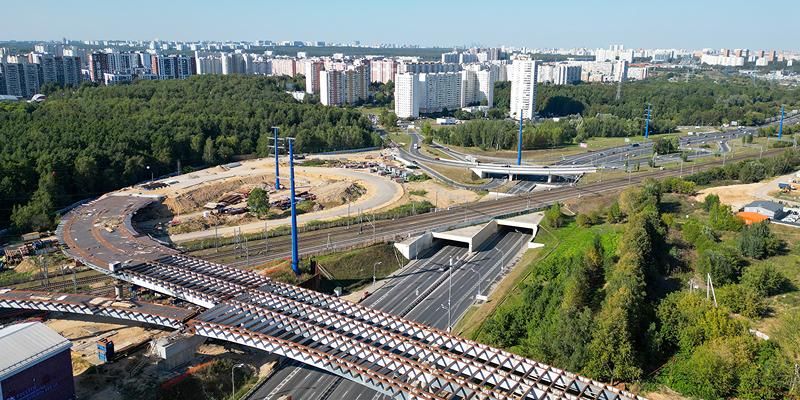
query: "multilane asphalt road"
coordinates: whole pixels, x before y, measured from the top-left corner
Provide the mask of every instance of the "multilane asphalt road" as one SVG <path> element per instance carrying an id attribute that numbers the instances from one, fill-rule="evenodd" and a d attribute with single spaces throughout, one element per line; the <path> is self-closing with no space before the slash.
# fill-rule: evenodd
<path id="1" fill-rule="evenodd" d="M 477 293 L 487 294 L 491 285 L 499 279 L 510 261 L 530 238 L 530 233 L 502 231 L 494 235 L 474 255 L 469 255 L 465 247 L 450 245 L 445 245 L 423 259 L 413 261 L 362 303 L 368 306 L 408 318 L 441 329 L 448 329 L 448 292 L 450 292 L 451 321 L 453 325 L 473 302 Z M 385 397 L 370 389 L 332 374 L 293 363 L 288 363 L 283 366 L 251 396 L 249 400 L 276 399 L 285 394 L 297 399 L 380 399 Z M 454 264 L 451 275 L 448 267 L 451 256 Z"/>

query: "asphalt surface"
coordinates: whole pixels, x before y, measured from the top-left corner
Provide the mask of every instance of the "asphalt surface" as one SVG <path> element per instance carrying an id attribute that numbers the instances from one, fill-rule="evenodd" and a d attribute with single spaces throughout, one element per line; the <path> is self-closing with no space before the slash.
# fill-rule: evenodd
<path id="1" fill-rule="evenodd" d="M 110 262 L 131 260 L 141 262 L 154 260 L 169 254 L 178 253 L 173 249 L 163 246 L 147 236 L 143 236 L 134 230 L 129 220 L 137 210 L 156 200 L 152 198 L 129 196 L 119 196 L 109 195 L 76 208 L 65 217 L 58 233 L 59 239 L 69 247 L 68 252 L 74 257 L 96 267 L 107 268 Z"/>
<path id="2" fill-rule="evenodd" d="M 433 158 L 426 155 L 419 151 L 417 147 L 422 141 L 421 136 L 415 132 L 410 132 L 411 142 L 411 149 L 408 151 L 402 148 L 397 149 L 401 156 L 417 163 L 420 168 L 436 179 L 455 187 L 471 190 L 488 190 L 500 186 L 506 181 L 501 179 L 490 178 L 486 183 L 474 185 L 462 183 L 454 180 L 440 173 L 424 163 L 431 163 L 440 165 L 464 168 L 464 161 L 457 161 Z"/>
<path id="3" fill-rule="evenodd" d="M 489 289 L 502 275 L 509 262 L 530 238 L 530 233 L 502 231 L 493 236 L 472 256 L 464 246 L 446 245 L 422 259 L 413 261 L 393 277 L 390 282 L 365 299 L 362 304 L 414 320 L 441 329 L 448 329 L 448 292 L 450 292 L 451 321 L 453 325 L 473 303 L 477 293 L 487 294 Z M 287 362 L 248 399 L 253 400 L 276 399 L 285 394 L 297 399 L 389 399 L 375 391 L 327 372 L 303 366 L 293 362 Z M 451 256 L 454 263 L 451 275 L 447 269 Z"/>

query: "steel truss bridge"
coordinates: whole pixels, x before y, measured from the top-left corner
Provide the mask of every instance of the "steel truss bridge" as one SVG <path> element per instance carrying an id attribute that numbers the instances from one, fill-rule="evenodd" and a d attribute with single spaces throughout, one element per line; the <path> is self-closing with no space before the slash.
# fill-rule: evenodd
<path id="1" fill-rule="evenodd" d="M 456 336 L 416 322 L 321 293 L 272 280 L 257 273 L 178 254 L 171 250 L 159 251 L 160 245 L 135 233 L 124 215 L 136 211 L 141 204 L 130 206 L 130 200 L 117 198 L 111 203 L 125 205 L 125 210 L 114 210 L 101 200 L 77 209 L 59 229 L 59 237 L 70 247 L 68 253 L 79 261 L 116 279 L 194 304 L 202 312 L 144 303 L 93 299 L 89 296 L 0 291 L 0 307 L 68 312 L 123 319 L 190 331 L 198 335 L 251 347 L 284 356 L 357 382 L 396 399 L 639 399 L 635 395 L 517 355 Z M 126 224 L 116 236 L 99 227 L 94 218 L 104 218 L 114 212 L 124 216 Z M 131 246 L 139 256 L 125 263 L 106 268 L 102 263 L 129 258 L 121 246 Z M 82 246 L 76 246 L 80 235 Z"/>
<path id="2" fill-rule="evenodd" d="M 175 329 L 187 329 L 198 335 L 240 344 L 277 354 L 326 370 L 398 399 L 534 399 L 557 398 L 592 399 L 629 399 L 635 396 L 558 369 L 434 329 L 418 323 L 317 292 L 274 281 L 254 273 L 180 255 L 170 255 L 157 260 L 126 267 L 115 273 L 107 272 L 118 279 L 187 301 L 207 309 L 198 315 L 190 310 L 138 302 L 116 301 L 88 296 L 11 291 L 0 292 L 0 307 L 54 311 L 101 316 L 147 323 Z"/>

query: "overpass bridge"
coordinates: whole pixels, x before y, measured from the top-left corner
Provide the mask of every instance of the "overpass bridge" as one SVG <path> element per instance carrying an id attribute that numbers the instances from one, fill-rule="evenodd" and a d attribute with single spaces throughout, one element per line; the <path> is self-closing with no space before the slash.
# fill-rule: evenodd
<path id="1" fill-rule="evenodd" d="M 125 216 L 137 211 L 136 205 L 146 206 L 147 200 L 114 198 L 110 196 L 74 210 L 59 228 L 59 236 L 69 247 L 69 253 L 88 265 L 117 279 L 189 302 L 206 309 L 200 314 L 168 326 L 183 327 L 199 335 L 264 350 L 320 368 L 361 384 L 396 399 L 556 399 L 637 399 L 635 395 L 517 355 L 458 337 L 425 325 L 328 295 L 278 282 L 255 273 L 178 254 L 135 232 L 132 227 L 115 225 L 111 230 L 128 239 L 110 237 L 108 226 L 98 222 L 96 218 L 110 218 L 116 221 L 130 220 Z M 45 303 L 40 299 L 17 300 L 0 303 L 4 307 L 41 309 L 82 313 L 121 313 L 112 303 L 99 311 L 75 304 L 63 295 L 48 295 Z"/>

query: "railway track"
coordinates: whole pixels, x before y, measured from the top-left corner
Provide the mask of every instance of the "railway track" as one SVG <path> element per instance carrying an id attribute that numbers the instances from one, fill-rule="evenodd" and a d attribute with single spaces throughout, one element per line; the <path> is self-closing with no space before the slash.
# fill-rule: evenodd
<path id="1" fill-rule="evenodd" d="M 508 214 L 541 208 L 554 203 L 578 197 L 583 198 L 590 198 L 609 193 L 617 192 L 651 178 L 658 179 L 679 175 L 681 171 L 668 169 L 641 173 L 624 178 L 617 178 L 585 185 L 565 187 L 546 192 L 528 193 L 518 196 L 467 204 L 435 212 L 406 217 L 396 220 L 377 221 L 373 224 L 363 223 L 346 227 L 340 227 L 308 232 L 300 234 L 301 254 L 308 255 L 365 244 L 396 240 L 434 229 L 442 229 L 456 224 L 501 216 Z M 290 239 L 288 235 L 268 239 L 268 251 L 263 239 L 251 240 L 247 243 L 248 250 L 229 245 L 224 247 L 193 251 L 191 255 L 214 261 L 226 260 L 226 264 L 239 267 L 257 264 L 290 257 Z M 694 168 L 697 173 L 721 165 L 718 159 L 697 163 Z M 746 154 L 727 158 L 727 163 L 758 157 Z M 763 156 L 771 156 L 783 153 L 786 149 L 772 149 L 764 152 Z"/>
<path id="2" fill-rule="evenodd" d="M 38 286 L 29 286 L 30 281 L 23 284 L 14 285 L 16 289 L 43 291 L 70 291 L 76 286 L 80 287 L 100 282 L 113 281 L 112 277 L 99 273 L 96 275 L 77 278 L 74 282 L 70 278 L 47 284 L 41 281 L 36 281 L 40 283 Z M 107 288 L 102 288 L 106 291 L 113 290 L 112 286 Z M 25 286 L 24 288 L 19 286 Z"/>

